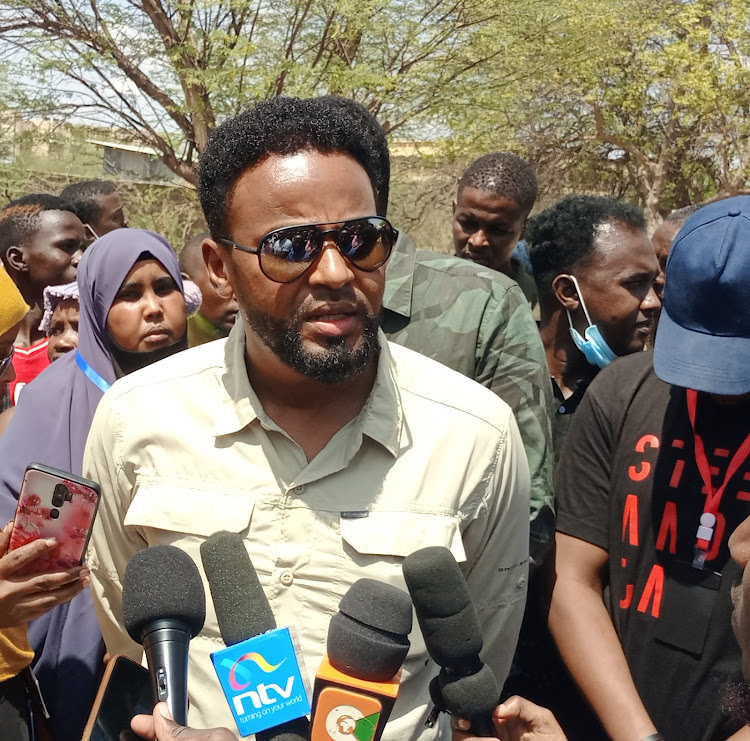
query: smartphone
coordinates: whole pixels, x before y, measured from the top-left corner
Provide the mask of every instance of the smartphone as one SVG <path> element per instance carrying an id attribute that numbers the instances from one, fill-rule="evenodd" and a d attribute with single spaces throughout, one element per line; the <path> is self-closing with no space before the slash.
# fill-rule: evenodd
<path id="1" fill-rule="evenodd" d="M 131 739 L 143 741 L 130 730 L 130 722 L 133 716 L 139 714 L 151 714 L 156 703 L 148 670 L 124 655 L 115 655 L 108 663 L 85 728 L 81 741 L 123 741 Z"/>
<path id="2" fill-rule="evenodd" d="M 48 573 L 73 567 L 82 563 L 100 499 L 100 488 L 97 483 L 42 464 L 32 463 L 26 469 L 15 515 L 9 546 L 10 551 L 37 539 L 53 537 L 58 541 L 57 547 L 29 563 L 20 573 Z"/>

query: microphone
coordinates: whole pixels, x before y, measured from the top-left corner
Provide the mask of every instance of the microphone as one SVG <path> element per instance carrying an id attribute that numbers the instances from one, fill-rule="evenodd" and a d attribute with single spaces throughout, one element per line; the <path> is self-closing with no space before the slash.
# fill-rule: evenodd
<path id="1" fill-rule="evenodd" d="M 341 600 L 338 613 L 331 618 L 327 640 L 327 654 L 317 673 L 314 688 L 310 740 L 315 741 L 342 741 L 352 735 L 356 741 L 378 741 L 393 708 L 399 689 L 402 664 L 410 647 L 408 636 L 412 627 L 412 604 L 408 594 L 388 584 L 365 578 L 354 583 Z"/>
<path id="2" fill-rule="evenodd" d="M 472 722 L 471 731 L 478 736 L 496 737 L 492 714 L 499 701 L 500 691 L 494 673 L 479 657 L 483 642 L 481 628 L 476 610 L 472 602 L 464 576 L 451 552 L 446 547 L 434 546 L 418 550 L 405 558 L 402 565 L 403 574 L 412 599 L 428 653 L 441 669 L 436 681 L 444 710 Z"/>
<path id="3" fill-rule="evenodd" d="M 166 701 L 173 718 L 179 725 L 187 725 L 187 670 L 189 641 L 201 631 L 205 620 L 205 593 L 197 566 L 185 552 L 173 546 L 157 545 L 139 551 L 127 565 L 123 580 L 123 615 L 125 627 L 133 640 L 144 645 L 156 701 Z"/>
<path id="4" fill-rule="evenodd" d="M 242 735 L 256 734 L 256 741 L 307 741 L 309 725 L 306 715 L 310 708 L 292 637 L 288 629 L 277 630 L 276 621 L 241 536 L 237 533 L 218 531 L 200 545 L 201 558 L 209 585 L 222 639 L 229 648 L 212 653 L 212 659 L 229 705 Z M 246 666 L 255 674 L 260 670 L 265 675 L 260 683 L 249 681 Z M 285 658 L 267 661 L 267 656 L 278 653 Z M 278 685 L 271 681 L 280 672 L 284 676 Z M 267 645 L 258 642 L 265 638 L 269 636 Z M 252 711 L 244 712 L 248 701 Z M 291 696 L 296 686 L 299 694 Z"/>

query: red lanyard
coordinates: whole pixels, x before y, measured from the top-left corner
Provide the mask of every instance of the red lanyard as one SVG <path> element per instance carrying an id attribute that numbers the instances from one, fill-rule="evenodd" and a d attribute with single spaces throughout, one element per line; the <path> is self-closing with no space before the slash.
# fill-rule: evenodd
<path id="1" fill-rule="evenodd" d="M 688 412 L 693 432 L 696 463 L 707 492 L 706 502 L 697 532 L 696 555 L 692 565 L 702 569 L 709 549 L 714 532 L 717 517 L 724 492 L 728 483 L 750 455 L 750 433 L 745 439 L 732 458 L 727 469 L 723 482 L 717 490 L 713 488 L 710 469 L 702 438 L 698 433 L 695 425 L 698 394 L 694 389 L 688 389 L 686 395 Z"/>

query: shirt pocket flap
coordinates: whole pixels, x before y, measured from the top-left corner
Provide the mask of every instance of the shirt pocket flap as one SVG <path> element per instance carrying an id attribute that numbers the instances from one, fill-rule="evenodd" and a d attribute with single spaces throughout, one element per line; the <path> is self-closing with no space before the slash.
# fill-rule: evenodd
<path id="1" fill-rule="evenodd" d="M 341 518 L 341 534 L 344 541 L 361 554 L 405 557 L 418 550 L 430 546 L 444 546 L 450 550 L 457 562 L 464 562 L 466 558 L 458 518 L 446 515 L 408 512 L 370 511 L 367 517 Z"/>
<path id="2" fill-rule="evenodd" d="M 204 490 L 192 488 L 186 486 L 142 483 L 138 488 L 124 519 L 124 526 L 144 527 L 185 534 L 191 534 L 207 537 L 220 530 L 240 532 L 248 528 L 255 503 L 250 493 L 218 493 L 214 490 Z"/>

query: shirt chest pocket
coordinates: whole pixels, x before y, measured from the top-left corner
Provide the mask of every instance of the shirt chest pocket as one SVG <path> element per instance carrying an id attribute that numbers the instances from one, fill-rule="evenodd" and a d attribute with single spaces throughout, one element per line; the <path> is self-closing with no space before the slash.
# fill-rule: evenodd
<path id="1" fill-rule="evenodd" d="M 124 519 L 125 528 L 136 528 L 149 544 L 173 544 L 193 540 L 200 542 L 217 531 L 224 530 L 241 533 L 249 527 L 254 507 L 254 499 L 246 492 L 219 493 L 185 486 L 148 483 L 142 483 L 138 488 Z"/>
<path id="2" fill-rule="evenodd" d="M 460 518 L 447 515 L 410 512 L 396 512 L 370 511 L 367 517 L 348 518 L 342 515 L 340 523 L 345 556 L 356 565 L 358 573 L 350 582 L 364 576 L 388 583 L 404 591 L 408 591 L 403 577 L 402 564 L 404 558 L 417 550 L 431 546 L 442 546 L 448 548 L 459 563 L 467 561 L 459 526 Z M 424 670 L 427 654 L 423 638 L 415 619 L 410 637 L 411 646 L 408 656 L 403 666 L 404 674 L 402 681 L 410 675 Z"/>
<path id="3" fill-rule="evenodd" d="M 389 557 L 399 562 L 408 555 L 422 548 L 430 546 L 442 546 L 448 548 L 459 563 L 467 560 L 459 526 L 460 521 L 458 517 L 440 514 L 408 512 L 372 511 L 365 517 L 347 517 L 342 514 L 340 522 L 342 539 L 350 551 L 366 560 L 370 557 Z"/>

